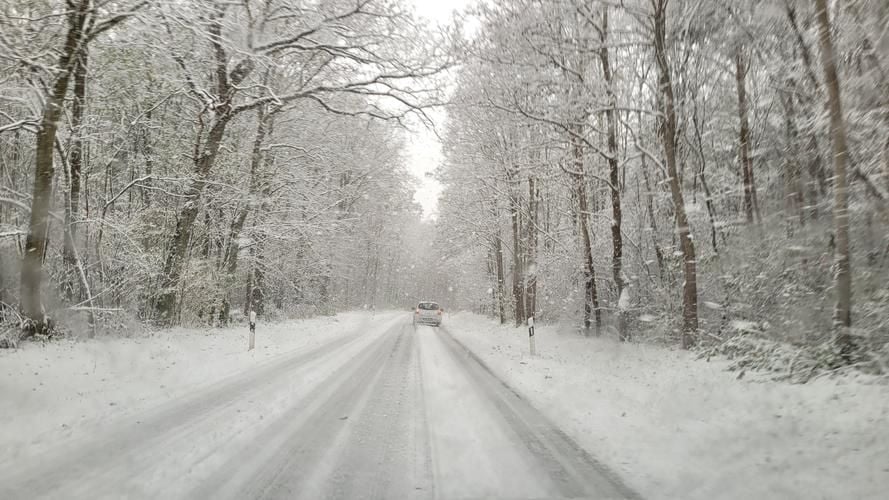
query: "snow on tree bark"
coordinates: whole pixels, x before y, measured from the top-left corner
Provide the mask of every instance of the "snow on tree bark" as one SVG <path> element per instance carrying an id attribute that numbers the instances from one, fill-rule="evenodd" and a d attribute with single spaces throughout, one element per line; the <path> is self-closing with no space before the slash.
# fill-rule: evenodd
<path id="1" fill-rule="evenodd" d="M 836 60 L 831 33 L 831 24 L 826 0 L 815 0 L 816 13 L 818 24 L 822 63 L 828 95 L 828 101 L 830 116 L 830 128 L 834 158 L 834 222 L 836 235 L 834 287 L 835 285 L 836 301 L 833 320 L 836 331 L 836 341 L 843 355 L 848 359 L 855 347 L 849 328 L 852 323 L 852 283 L 850 259 L 848 191 L 847 180 L 847 167 L 848 153 L 846 139 L 845 121 L 842 108 L 840 84 L 836 67 Z"/>
<path id="2" fill-rule="evenodd" d="M 682 348 L 690 348 L 694 343 L 698 327 L 697 294 L 697 265 L 695 249 L 685 209 L 685 205 L 676 167 L 676 118 L 670 65 L 667 58 L 666 35 L 666 20 L 668 0 L 652 0 L 654 11 L 654 44 L 656 61 L 658 68 L 660 101 L 663 118 L 661 136 L 665 153 L 667 174 L 672 197 L 677 229 L 679 236 L 683 262 L 684 281 L 682 286 L 683 308 L 683 319 L 681 343 Z"/>

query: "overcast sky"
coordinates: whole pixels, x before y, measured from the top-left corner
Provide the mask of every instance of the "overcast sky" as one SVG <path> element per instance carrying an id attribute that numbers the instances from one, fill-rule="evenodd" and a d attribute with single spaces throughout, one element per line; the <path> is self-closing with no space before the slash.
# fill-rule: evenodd
<path id="1" fill-rule="evenodd" d="M 410 170 L 420 181 L 414 198 L 423 208 L 425 218 L 434 218 L 437 214 L 437 203 L 442 187 L 431 175 L 443 160 L 440 143 L 432 131 L 417 128 L 417 132 L 410 137 L 408 164 Z M 453 12 L 462 9 L 473 0 L 411 0 L 416 8 L 417 14 L 437 23 L 445 23 L 449 21 Z M 439 119 L 444 117 L 444 113 L 435 113 L 435 118 Z M 442 125 L 439 120 L 438 126 Z"/>

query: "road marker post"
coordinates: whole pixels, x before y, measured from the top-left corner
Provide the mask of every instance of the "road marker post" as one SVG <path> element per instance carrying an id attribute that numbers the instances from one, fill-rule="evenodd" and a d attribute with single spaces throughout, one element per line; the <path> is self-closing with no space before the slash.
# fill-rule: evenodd
<path id="1" fill-rule="evenodd" d="M 534 317 L 528 317 L 527 322 L 529 330 L 529 336 L 530 352 L 531 356 L 535 356 L 536 352 L 534 324 Z"/>
<path id="2" fill-rule="evenodd" d="M 255 345 L 255 333 L 256 321 L 257 317 L 256 312 L 252 309 L 252 303 L 248 313 L 249 333 L 249 340 L 248 351 L 254 350 Z"/>

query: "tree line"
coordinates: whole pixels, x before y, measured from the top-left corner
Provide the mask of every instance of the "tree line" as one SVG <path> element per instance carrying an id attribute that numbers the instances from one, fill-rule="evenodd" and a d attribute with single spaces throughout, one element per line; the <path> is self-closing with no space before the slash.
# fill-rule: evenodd
<path id="1" fill-rule="evenodd" d="M 439 175 L 445 185 L 439 224 L 448 252 L 481 272 L 454 285 L 475 290 L 467 304 L 517 325 L 529 318 L 577 319 L 586 333 L 611 331 L 624 340 L 635 334 L 678 342 L 684 349 L 744 334 L 747 349 L 759 349 L 763 339 L 816 348 L 826 364 L 877 363 L 865 353 L 886 352 L 889 303 L 885 285 L 889 262 L 889 72 L 888 4 L 880 1 L 748 0 L 727 3 L 678 0 L 592 1 L 568 0 L 497 0 L 480 4 L 463 23 L 468 35 L 445 138 L 446 164 Z"/>
<path id="2" fill-rule="evenodd" d="M 0 179 L 0 309 L 4 322 L 20 328 L 26 336 L 52 333 L 79 325 L 91 331 L 131 317 L 163 325 L 200 322 L 227 322 L 234 310 L 283 311 L 307 307 L 326 310 L 372 303 L 404 301 L 415 256 L 403 251 L 404 220 L 420 220 L 403 158 L 404 125 L 428 120 L 424 110 L 442 100 L 435 78 L 452 63 L 446 35 L 421 24 L 398 1 L 342 0 L 319 2 L 276 0 L 151 2 L 136 0 L 43 0 L 5 3 L 0 9 Z"/>

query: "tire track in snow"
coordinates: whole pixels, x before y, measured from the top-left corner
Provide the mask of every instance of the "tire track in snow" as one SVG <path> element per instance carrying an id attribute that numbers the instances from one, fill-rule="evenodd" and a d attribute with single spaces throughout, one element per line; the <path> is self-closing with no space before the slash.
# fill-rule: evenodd
<path id="1" fill-rule="evenodd" d="M 355 426 L 343 446 L 338 448 L 338 458 L 328 476 L 336 479 L 327 481 L 321 498 L 389 498 L 412 499 L 432 498 L 432 477 L 429 471 L 428 436 L 423 426 L 424 418 L 422 392 L 420 383 L 416 336 L 412 328 L 405 323 L 400 330 L 398 343 L 385 361 L 385 369 L 374 385 L 367 404 L 355 414 Z"/>
<path id="2" fill-rule="evenodd" d="M 245 450 L 190 496 L 199 498 L 431 498 L 431 477 L 424 459 L 428 456 L 424 430 L 412 427 L 423 420 L 417 418 L 417 376 L 419 369 L 414 340 L 406 325 L 400 325 L 389 332 L 372 347 L 356 356 L 345 369 L 326 380 L 307 399 L 305 405 L 293 409 L 266 430 L 251 449 Z"/>
<path id="3" fill-rule="evenodd" d="M 325 458 L 325 453 L 335 447 L 344 429 L 350 425 L 347 417 L 356 407 L 364 405 L 372 385 L 382 372 L 386 353 L 398 339 L 387 331 L 382 337 L 351 358 L 343 368 L 316 386 L 299 406 L 294 406 L 261 433 L 250 446 L 238 452 L 199 488 L 188 496 L 198 498 L 275 498 L 281 496 L 293 497 L 297 493 L 290 489 L 290 485 L 302 483 Z"/>
<path id="4" fill-rule="evenodd" d="M 373 343 L 373 334 L 357 331 L 305 351 L 301 350 L 276 358 L 248 371 L 229 377 L 200 390 L 197 394 L 182 397 L 142 414 L 124 418 L 107 429 L 98 428 L 88 435 L 65 443 L 56 449 L 50 449 L 34 466 L 21 468 L 12 463 L 0 470 L 0 498 L 38 498 L 45 497 L 84 498 L 157 497 L 156 487 L 164 487 L 164 481 L 186 483 L 184 476 L 219 449 L 256 424 L 245 420 L 235 422 L 240 412 L 236 405 L 248 405 L 280 390 L 280 380 L 308 376 L 314 368 L 323 368 L 333 358 L 343 358 L 342 364 L 352 358 L 347 354 L 356 348 L 364 349 Z M 198 446 L 184 449 L 195 437 L 212 440 L 202 448 Z M 185 469 L 169 467 L 170 460 L 184 465 Z M 391 319 L 385 323 L 384 329 L 393 323 Z M 225 432 L 217 432 L 221 423 Z"/>
<path id="5" fill-rule="evenodd" d="M 617 478 L 500 379 L 476 356 L 443 329 L 411 328 L 395 315 L 369 332 L 350 334 L 323 345 L 280 358 L 142 416 L 142 425 L 116 425 L 94 440 L 77 440 L 54 452 L 47 463 L 13 474 L 0 470 L 0 498 L 292 498 L 438 498 L 449 495 L 491 497 L 639 498 Z"/>
<path id="6" fill-rule="evenodd" d="M 483 360 L 452 336 L 445 328 L 440 328 L 440 339 L 451 355 L 497 408 L 501 416 L 519 437 L 527 448 L 537 459 L 540 465 L 558 488 L 561 495 L 566 498 L 640 499 L 639 494 L 627 486 L 620 477 L 597 460 L 535 408 L 488 367 Z"/>

